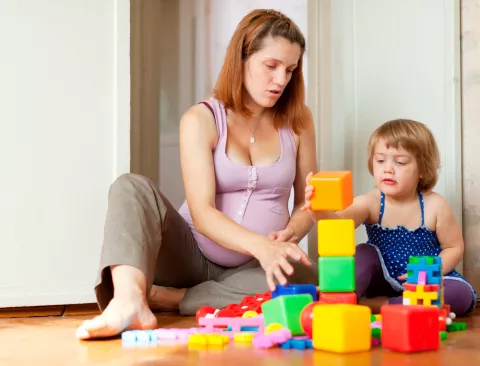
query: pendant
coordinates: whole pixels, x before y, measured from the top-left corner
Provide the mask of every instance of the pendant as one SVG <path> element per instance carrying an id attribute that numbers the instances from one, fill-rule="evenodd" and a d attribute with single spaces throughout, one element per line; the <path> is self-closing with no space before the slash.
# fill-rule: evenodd
<path id="1" fill-rule="evenodd" d="M 256 143 L 254 142 L 256 141 L 254 136 L 252 135 L 250 138 L 250 143 L 252 144 Z"/>

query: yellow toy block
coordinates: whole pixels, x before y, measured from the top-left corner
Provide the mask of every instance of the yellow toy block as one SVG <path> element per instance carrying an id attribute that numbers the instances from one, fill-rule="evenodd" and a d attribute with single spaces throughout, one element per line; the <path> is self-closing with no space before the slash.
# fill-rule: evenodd
<path id="1" fill-rule="evenodd" d="M 234 334 L 234 342 L 239 343 L 252 343 L 252 341 L 255 336 L 255 334 L 250 332 L 242 332 Z"/>
<path id="2" fill-rule="evenodd" d="M 209 345 L 218 346 L 222 346 L 229 343 L 229 337 L 225 335 L 217 334 L 206 334 L 196 333 L 198 334 L 193 334 L 188 337 L 188 344 L 191 345 L 200 345 L 205 346 Z"/>
<path id="3" fill-rule="evenodd" d="M 353 184 L 352 173 L 349 171 L 323 171 L 317 173 L 311 177 L 310 183 L 314 188 L 313 195 L 311 201 L 311 209 L 315 211 L 336 211 L 343 210 L 353 203 Z"/>
<path id="4" fill-rule="evenodd" d="M 354 221 L 349 219 L 334 219 L 330 220 L 319 220 L 317 225 L 318 233 L 318 254 L 321 256 L 354 256 L 356 250 L 355 241 L 355 230 Z"/>
<path id="5" fill-rule="evenodd" d="M 341 304 L 322 304 L 313 307 L 313 348 L 318 350 L 342 353 L 358 352 L 370 350 L 371 346 L 371 311 L 369 307 L 361 305 Z"/>
<path id="6" fill-rule="evenodd" d="M 438 300 L 438 292 L 424 292 L 424 285 L 417 285 L 415 292 L 411 291 L 403 291 L 403 305 L 419 305 L 432 306 L 432 300 Z"/>

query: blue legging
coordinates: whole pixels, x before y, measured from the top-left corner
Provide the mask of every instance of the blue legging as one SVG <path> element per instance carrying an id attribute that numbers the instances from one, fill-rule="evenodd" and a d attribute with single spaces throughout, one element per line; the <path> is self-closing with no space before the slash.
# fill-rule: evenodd
<path id="1" fill-rule="evenodd" d="M 402 293 L 393 289 L 389 283 L 385 280 L 378 254 L 375 248 L 367 244 L 359 244 L 356 248 L 355 260 L 356 270 L 356 293 L 358 298 L 364 297 L 369 298 L 380 296 L 388 296 L 390 304 L 402 304 L 403 300 Z M 450 305 L 451 312 L 454 312 L 458 316 L 464 315 L 474 306 L 473 301 L 473 294 L 469 286 L 461 281 L 449 279 L 444 279 L 444 300 L 446 304 Z"/>

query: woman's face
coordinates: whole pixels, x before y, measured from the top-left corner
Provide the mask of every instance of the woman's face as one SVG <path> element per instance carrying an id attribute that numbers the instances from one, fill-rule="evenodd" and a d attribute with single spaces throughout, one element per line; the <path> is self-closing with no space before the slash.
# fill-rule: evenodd
<path id="1" fill-rule="evenodd" d="M 277 101 L 281 96 L 292 76 L 293 71 L 296 67 L 301 55 L 301 48 L 299 44 L 293 43 L 282 37 L 278 37 L 274 38 L 270 36 L 263 40 L 263 48 L 250 56 L 244 64 L 243 77 L 244 87 L 247 93 L 247 100 L 256 104 L 262 107 L 273 107 Z"/>

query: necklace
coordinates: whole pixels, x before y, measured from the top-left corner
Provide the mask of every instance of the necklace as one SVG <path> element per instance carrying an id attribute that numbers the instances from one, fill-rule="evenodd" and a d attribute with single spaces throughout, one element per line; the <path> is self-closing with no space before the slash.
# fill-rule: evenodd
<path id="1" fill-rule="evenodd" d="M 259 125 L 259 124 L 263 117 L 265 110 L 266 109 L 264 109 L 253 131 L 251 131 L 249 127 L 245 122 L 245 125 L 251 134 L 251 136 L 249 140 L 251 144 L 254 144 L 256 141 L 254 134 Z"/>

